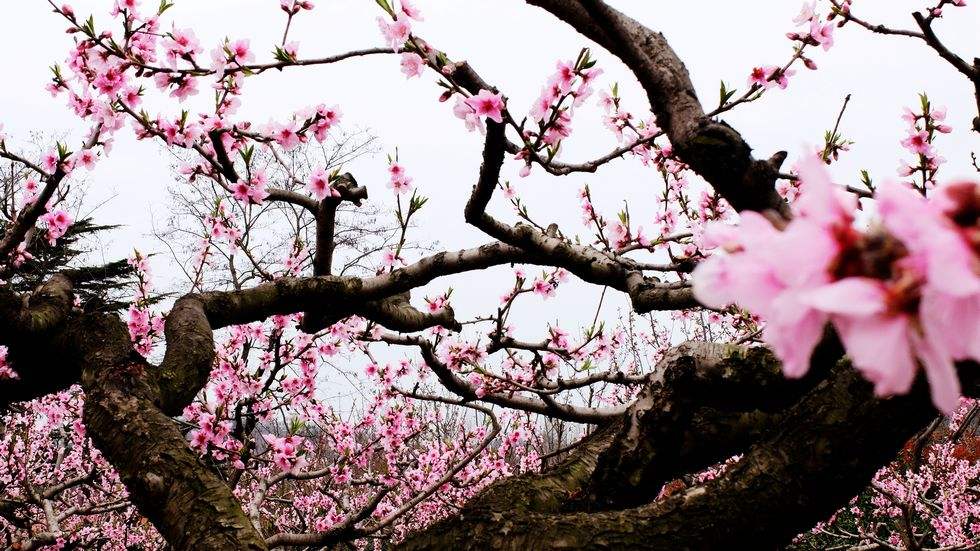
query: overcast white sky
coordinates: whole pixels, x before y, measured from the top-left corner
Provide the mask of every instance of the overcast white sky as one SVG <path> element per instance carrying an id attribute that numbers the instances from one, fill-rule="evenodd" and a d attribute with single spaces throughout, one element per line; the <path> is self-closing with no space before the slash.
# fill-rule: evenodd
<path id="1" fill-rule="evenodd" d="M 923 44 L 909 39 L 875 36 L 855 26 L 837 30 L 835 49 L 813 54 L 821 70 L 800 72 L 788 88 L 725 116 L 763 158 L 783 148 L 795 156 L 805 144 L 816 144 L 832 125 L 845 94 L 854 94 L 842 126 L 844 135 L 858 143 L 833 170 L 841 183 L 856 181 L 858 168 L 868 168 L 877 180 L 893 178 L 902 150 L 898 142 L 904 136 L 901 107 L 916 105 L 918 92 L 927 90 L 936 105 L 947 105 L 954 132 L 937 143 L 950 162 L 941 172 L 945 178 L 970 175 L 969 151 L 980 149 L 976 135 L 967 130 L 976 108 L 969 83 Z M 340 104 L 346 125 L 367 127 L 379 136 L 384 152 L 396 147 L 421 192 L 433 198 L 422 215 L 418 240 L 438 240 L 447 249 L 470 247 L 489 240 L 463 223 L 462 208 L 478 171 L 482 136 L 467 132 L 448 106 L 435 101 L 440 91 L 431 75 L 406 82 L 394 56 L 382 56 L 249 79 L 240 116 L 262 122 L 320 102 Z M 415 31 L 456 59 L 465 59 L 509 97 L 512 111 L 520 112 L 530 105 L 558 59 L 572 58 L 589 42 L 546 13 L 516 0 L 416 0 L 427 19 Z M 665 35 L 686 63 L 704 103 L 712 107 L 717 101 L 719 79 L 743 88 L 752 65 L 782 64 L 792 52 L 785 35 L 802 3 L 795 0 L 704 0 L 680 2 L 634 0 L 611 3 Z M 5 0 L 0 11 L 0 50 L 4 59 L 0 86 L 0 117 L 13 143 L 31 131 L 80 135 L 83 129 L 59 99 L 52 99 L 42 88 L 49 76 L 47 66 L 63 60 L 72 40 L 44 0 Z M 155 143 L 135 141 L 128 130 L 123 130 L 112 154 L 89 176 L 91 205 L 113 196 L 98 212 L 99 222 L 124 224 L 108 245 L 107 256 L 127 256 L 134 246 L 149 252 L 161 248 L 149 235 L 152 220 L 165 221 L 170 180 L 167 159 Z M 599 208 L 612 217 L 628 198 L 635 223 L 652 227 L 650 194 L 659 188 L 657 174 L 632 160 L 619 160 L 595 174 L 553 178 L 537 174 L 520 181 L 517 163 L 507 162 L 505 172 L 542 222 L 558 221 L 572 231 L 580 231 L 577 190 L 589 182 Z M 193 27 L 207 50 L 225 37 L 250 38 L 254 49 L 266 59 L 281 35 L 284 18 L 276 0 L 180 0 L 167 15 L 180 27 Z M 372 0 L 318 0 L 315 11 L 299 15 L 290 36 L 300 42 L 300 57 L 318 56 L 383 44 L 374 20 L 380 11 Z M 572 137 L 564 146 L 564 160 L 586 160 L 615 147 L 614 137 L 601 126 L 597 106 L 577 113 Z M 511 283 L 492 274 L 454 278 L 456 310 L 466 317 L 495 307 L 499 296 Z M 949 17 L 936 26 L 951 48 L 969 58 L 980 53 L 980 7 L 947 8 Z M 914 24 L 908 14 L 923 5 L 924 0 L 856 1 L 855 10 L 868 19 L 907 28 Z M 644 97 L 626 69 L 609 54 L 594 47 L 594 55 L 606 72 L 598 86 L 618 81 L 628 109 L 641 114 L 648 109 Z M 590 318 L 598 290 L 588 295 L 560 292 L 543 320 Z M 383 155 L 347 167 L 370 189 L 374 200 L 389 201 Z M 95 13 L 97 24 L 107 24 L 111 0 L 73 1 L 77 14 Z M 177 273 L 162 256 L 155 269 L 165 281 Z M 626 303 L 621 296 L 609 302 L 607 313 Z M 492 207 L 501 214 L 507 207 L 498 202 Z"/>

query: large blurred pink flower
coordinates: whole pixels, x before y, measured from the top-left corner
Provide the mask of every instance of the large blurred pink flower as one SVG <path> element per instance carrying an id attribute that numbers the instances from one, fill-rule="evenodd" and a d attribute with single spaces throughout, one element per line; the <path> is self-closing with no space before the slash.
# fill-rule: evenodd
<path id="1" fill-rule="evenodd" d="M 768 325 L 765 337 L 782 360 L 787 376 L 800 376 L 807 371 L 810 356 L 827 320 L 833 323 L 854 365 L 875 385 L 876 393 L 883 396 L 908 392 L 915 380 L 917 361 L 923 364 L 935 405 L 947 414 L 958 405 L 960 390 L 954 360 L 980 358 L 980 221 L 980 186 L 968 182 L 941 188 L 932 203 L 903 186 L 885 183 L 876 193 L 883 225 L 861 233 L 853 227 L 854 198 L 846 198 L 830 180 L 821 160 L 809 155 L 798 167 L 801 195 L 794 205 L 796 217 L 780 232 L 757 213 L 743 213 L 741 227 L 710 225 L 705 232 L 702 245 L 720 247 L 730 254 L 711 256 L 695 269 L 694 293 L 702 303 L 717 309 L 733 302 L 764 318 Z"/>

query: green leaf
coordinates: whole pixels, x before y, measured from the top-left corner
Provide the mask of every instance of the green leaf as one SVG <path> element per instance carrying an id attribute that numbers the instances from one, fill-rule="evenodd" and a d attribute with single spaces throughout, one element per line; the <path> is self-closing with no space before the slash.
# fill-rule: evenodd
<path id="1" fill-rule="evenodd" d="M 394 11 L 387 1 L 388 0 L 375 0 L 378 5 L 387 12 L 390 16 L 394 17 L 395 15 Z"/>
<path id="2" fill-rule="evenodd" d="M 869 189 L 873 189 L 873 183 L 868 171 L 864 169 L 860 170 L 862 184 Z"/>
<path id="3" fill-rule="evenodd" d="M 254 145 L 250 145 L 239 152 L 242 158 L 246 164 L 250 164 L 254 151 Z"/>
<path id="4" fill-rule="evenodd" d="M 723 106 L 730 100 L 732 96 L 736 93 L 737 89 L 728 90 L 726 84 L 721 80 L 720 89 L 720 93 L 719 97 L 720 99 L 719 107 Z"/>

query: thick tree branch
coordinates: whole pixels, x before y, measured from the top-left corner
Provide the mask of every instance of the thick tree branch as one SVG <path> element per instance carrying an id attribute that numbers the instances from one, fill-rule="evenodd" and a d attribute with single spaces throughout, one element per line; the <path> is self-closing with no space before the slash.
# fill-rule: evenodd
<path id="1" fill-rule="evenodd" d="M 892 458 L 907 440 L 932 419 L 933 411 L 925 382 L 921 379 L 910 395 L 883 400 L 873 399 L 871 386 L 847 362 L 839 362 L 831 374 L 785 413 L 782 422 L 720 478 L 666 499 L 629 509 L 598 513 L 531 513 L 508 515 L 468 507 L 461 516 L 441 522 L 404 542 L 402 549 L 436 549 L 451 543 L 461 549 L 657 548 L 682 549 L 726 548 L 736 546 L 773 547 L 784 543 L 818 519 L 825 518 L 868 483 L 879 466 Z M 977 365 L 966 366 L 961 373 L 972 374 Z M 966 386 L 975 389 L 977 380 L 970 380 Z M 860 446 L 855 443 L 856 435 L 860 435 Z"/>
<path id="2" fill-rule="evenodd" d="M 88 432 L 106 459 L 112 463 L 141 514 L 147 517 L 176 550 L 265 549 L 264 543 L 254 530 L 228 486 L 191 451 L 176 425 L 156 404 L 161 401 L 154 368 L 133 351 L 125 325 L 116 316 L 93 314 L 80 321 L 70 332 L 66 339 L 76 360 L 82 367 L 82 385 L 86 395 L 84 419 Z M 185 317 L 200 317 L 183 313 L 198 308 L 186 300 L 168 331 L 171 335 L 183 327 Z"/>
<path id="3" fill-rule="evenodd" d="M 661 34 L 654 32 L 599 0 L 528 0 L 529 4 L 545 9 L 621 59 L 634 73 L 645 90 L 659 125 L 668 136 L 678 157 L 704 178 L 738 210 L 775 211 L 788 215 L 787 206 L 774 189 L 778 170 L 767 161 L 753 159 L 749 146 L 735 130 L 723 122 L 717 122 L 706 118 L 685 66 Z"/>
<path id="4" fill-rule="evenodd" d="M 20 296 L 7 289 L 0 290 L 0 343 L 9 346 L 8 359 L 18 375 L 17 379 L 0 380 L 0 411 L 5 410 L 11 403 L 30 400 L 65 389 L 79 380 L 78 364 L 68 361 L 45 362 L 38 356 L 38 350 L 61 349 L 59 344 L 53 344 L 60 336 L 69 319 L 73 301 L 71 280 L 63 274 L 55 274 L 29 296 Z"/>

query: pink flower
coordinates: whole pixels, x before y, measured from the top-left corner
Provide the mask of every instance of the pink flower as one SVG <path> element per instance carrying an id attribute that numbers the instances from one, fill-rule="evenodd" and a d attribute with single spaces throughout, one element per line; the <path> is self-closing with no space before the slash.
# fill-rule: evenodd
<path id="1" fill-rule="evenodd" d="M 241 65 L 249 62 L 254 59 L 254 54 L 250 51 L 249 44 L 249 40 L 243 39 L 229 43 L 227 47 L 230 53 L 231 60 Z"/>
<path id="2" fill-rule="evenodd" d="M 392 49 L 397 50 L 408 40 L 411 32 L 411 28 L 407 18 L 398 19 L 391 22 L 382 17 L 378 17 L 377 20 L 379 27 L 386 41 Z"/>
<path id="3" fill-rule="evenodd" d="M 175 82 L 176 85 L 171 92 L 169 96 L 177 98 L 180 101 L 184 101 L 185 99 L 198 93 L 197 86 L 197 81 L 195 78 L 187 77 L 182 77 Z"/>
<path id="4" fill-rule="evenodd" d="M 769 74 L 766 68 L 760 67 L 754 67 L 747 81 L 748 86 L 757 86 L 767 88 L 771 86 L 771 84 L 768 79 Z"/>
<path id="5" fill-rule="evenodd" d="M 322 104 L 317 109 L 315 121 L 313 124 L 314 136 L 319 142 L 323 142 L 326 138 L 332 126 L 338 123 L 341 117 L 341 110 L 336 106 L 328 107 Z"/>
<path id="6" fill-rule="evenodd" d="M 176 66 L 178 59 L 186 59 L 191 58 L 202 50 L 194 32 L 189 29 L 184 30 L 178 29 L 174 29 L 167 35 L 162 44 L 166 52 L 166 57 L 172 66 Z"/>
<path id="7" fill-rule="evenodd" d="M 552 84 L 558 87 L 562 93 L 567 93 L 571 91 L 572 83 L 576 77 L 574 66 L 570 62 L 560 61 L 556 64 L 557 72 L 549 79 L 549 84 Z"/>
<path id="8" fill-rule="evenodd" d="M 294 15 L 302 9 L 311 10 L 314 8 L 314 2 L 307 0 L 280 0 L 281 8 L 284 11 L 289 14 Z"/>
<path id="9" fill-rule="evenodd" d="M 615 247 L 624 247 L 629 241 L 629 237 L 630 233 L 629 228 L 624 225 L 621 221 L 618 220 L 609 225 L 610 235 Z"/>
<path id="10" fill-rule="evenodd" d="M 388 187 L 394 190 L 396 194 L 400 195 L 406 193 L 411 190 L 412 177 L 407 177 L 399 180 L 390 180 Z"/>
<path id="11" fill-rule="evenodd" d="M 388 186 L 388 187 L 394 190 L 397 194 L 401 194 L 405 193 L 411 189 L 412 178 L 407 175 L 404 169 L 400 164 L 394 162 L 389 165 L 390 180 Z"/>
<path id="12" fill-rule="evenodd" d="M 408 78 L 419 76 L 422 74 L 422 70 L 425 65 L 425 62 L 423 58 L 414 52 L 407 52 L 402 54 L 401 59 L 401 71 Z"/>
<path id="13" fill-rule="evenodd" d="M 503 121 L 501 113 L 504 107 L 504 102 L 500 94 L 495 94 L 487 90 L 481 90 L 478 94 L 465 100 L 466 104 L 471 108 L 477 116 L 486 117 L 498 123 L 502 123 Z"/>
<path id="14" fill-rule="evenodd" d="M 339 192 L 334 188 L 330 184 L 329 176 L 323 168 L 318 167 L 311 172 L 309 181 L 307 187 L 311 194 L 319 200 L 322 200 L 328 196 L 339 197 Z"/>
<path id="15" fill-rule="evenodd" d="M 249 187 L 247 183 L 243 181 L 238 181 L 232 188 L 233 194 L 233 198 L 240 202 L 244 203 L 248 203 L 249 199 Z"/>
<path id="16" fill-rule="evenodd" d="M 915 153 L 923 155 L 930 155 L 932 151 L 932 147 L 929 141 L 929 133 L 923 129 L 922 131 L 912 132 L 905 139 L 901 141 L 901 144 L 909 150 Z"/>
<path id="17" fill-rule="evenodd" d="M 286 124 L 271 123 L 266 130 L 276 142 L 282 147 L 287 150 L 291 150 L 300 144 L 303 140 L 301 136 L 297 133 L 299 128 L 297 121 L 291 121 Z"/>
<path id="18" fill-rule="evenodd" d="M 125 84 L 125 75 L 123 69 L 113 66 L 105 68 L 98 73 L 94 82 L 95 87 L 104 94 L 109 95 L 114 93 L 122 88 Z"/>
<path id="19" fill-rule="evenodd" d="M 821 161 L 817 158 L 808 156 L 798 169 L 804 192 L 797 204 L 799 215 L 781 232 L 775 229 L 768 220 L 754 212 L 742 213 L 741 225 L 737 233 L 717 224 L 708 225 L 705 234 L 706 247 L 716 243 L 733 254 L 726 256 L 714 255 L 698 265 L 694 273 L 694 292 L 698 300 L 709 306 L 719 308 L 736 301 L 750 311 L 760 315 L 769 323 L 765 337 L 783 361 L 784 372 L 791 377 L 800 377 L 808 371 L 810 354 L 820 338 L 828 315 L 800 300 L 801 293 L 830 281 L 829 267 L 841 249 L 835 234 L 850 226 L 851 218 L 838 199 Z"/>
<path id="20" fill-rule="evenodd" d="M 26 262 L 34 258 L 34 257 L 31 253 L 27 251 L 27 242 L 21 242 L 17 247 L 14 252 L 11 252 L 12 262 L 15 267 L 20 267 Z"/>
<path id="21" fill-rule="evenodd" d="M 548 329 L 550 333 L 549 344 L 554 347 L 564 350 L 568 350 L 570 345 L 567 332 L 557 327 L 553 327 Z"/>
<path id="22" fill-rule="evenodd" d="M 543 88 L 540 95 L 532 107 L 530 113 L 533 119 L 540 122 L 544 121 L 552 107 L 553 102 L 558 99 L 558 90 L 556 86 L 550 85 Z"/>
<path id="23" fill-rule="evenodd" d="M 426 298 L 427 308 L 430 313 L 434 313 L 439 311 L 446 307 L 448 303 L 448 299 L 444 294 L 433 299 Z"/>
<path id="24" fill-rule="evenodd" d="M 387 267 L 393 267 L 397 264 L 401 262 L 401 258 L 396 254 L 394 250 L 386 249 L 384 252 L 382 260 L 382 264 Z"/>
<path id="25" fill-rule="evenodd" d="M 283 472 L 288 472 L 303 465 L 303 461 L 300 450 L 303 444 L 303 438 L 295 435 L 289 435 L 285 437 L 277 437 L 267 433 L 264 437 L 270 448 L 273 454 L 273 461 Z"/>
<path id="26" fill-rule="evenodd" d="M 543 279 L 535 279 L 533 286 L 533 292 L 546 299 L 555 296 L 555 288 L 552 283 Z"/>
<path id="27" fill-rule="evenodd" d="M 961 193 L 967 197 L 966 201 L 974 201 L 971 197 L 977 184 L 965 183 L 942 186 L 934 201 L 930 203 L 917 193 L 904 186 L 893 184 L 881 185 L 877 194 L 879 211 L 889 232 L 900 239 L 907 248 L 911 263 L 919 270 L 923 271 L 930 285 L 945 293 L 956 296 L 966 296 L 980 293 L 980 265 L 971 247 L 970 238 L 964 235 L 945 212 L 956 213 L 961 207 L 953 197 Z M 967 203 L 966 209 L 976 208 Z"/>
<path id="28" fill-rule="evenodd" d="M 253 175 L 252 179 L 248 181 L 239 181 L 232 187 L 233 197 L 240 202 L 247 204 L 262 204 L 264 200 L 269 196 L 266 190 L 267 178 L 264 171 L 258 170 Z"/>
<path id="29" fill-rule="evenodd" d="M 706 305 L 720 307 L 734 300 L 767 321 L 766 338 L 783 361 L 787 376 L 801 376 L 808 368 L 809 358 L 827 320 L 832 321 L 854 365 L 874 384 L 879 396 L 908 392 L 915 378 L 917 359 L 924 365 L 935 405 L 947 413 L 957 406 L 960 390 L 953 361 L 980 357 L 980 256 L 980 222 L 980 186 L 970 183 L 958 184 L 937 195 L 940 199 L 932 204 L 903 186 L 885 184 L 878 189 L 879 209 L 886 231 L 863 234 L 852 227 L 854 200 L 844 201 L 827 176 L 823 163 L 813 155 L 800 163 L 801 194 L 794 206 L 798 215 L 780 232 L 756 213 L 743 213 L 739 230 L 711 225 L 705 230 L 704 246 L 719 245 L 732 254 L 711 256 L 695 269 L 694 292 Z"/>
<path id="30" fill-rule="evenodd" d="M 810 36 L 817 44 L 821 45 L 825 51 L 829 50 L 834 44 L 833 37 L 833 32 L 835 27 L 835 23 L 828 23 L 821 25 L 819 18 L 815 18 L 811 23 Z"/>
<path id="31" fill-rule="evenodd" d="M 73 222 L 71 216 L 63 210 L 59 209 L 54 211 L 49 212 L 42 216 L 42 220 L 47 226 L 47 237 L 50 245 L 54 245 L 57 239 L 63 236 Z"/>
<path id="32" fill-rule="evenodd" d="M 816 5 L 816 0 L 804 3 L 799 14 L 793 19 L 794 24 L 801 25 L 808 23 L 816 17 L 815 9 Z"/>
<path id="33" fill-rule="evenodd" d="M 940 342 L 927 339 L 915 328 L 912 314 L 896 310 L 895 301 L 901 301 L 904 289 L 880 280 L 854 277 L 845 279 L 810 293 L 807 298 L 810 303 L 833 315 L 833 322 L 852 362 L 875 386 L 876 393 L 882 396 L 907 393 L 913 383 L 916 370 L 915 356 L 923 360 L 935 405 L 947 414 L 956 408 L 959 398 L 959 382 L 951 358 Z"/>
<path id="34" fill-rule="evenodd" d="M 42 157 L 42 167 L 46 172 L 50 173 L 54 173 L 58 166 L 60 162 L 60 158 L 56 152 L 46 152 Z"/>
<path id="35" fill-rule="evenodd" d="M 123 10 L 131 11 L 135 9 L 138 4 L 138 0 L 116 0 L 115 5 L 113 11 L 113 16 L 119 13 Z"/>
<path id="36" fill-rule="evenodd" d="M 568 109 L 563 109 L 550 125 L 542 138 L 543 142 L 549 145 L 556 146 L 565 138 L 569 136 L 572 130 L 570 125 L 571 119 Z"/>
<path id="37" fill-rule="evenodd" d="M 783 70 L 778 68 L 771 76 L 778 86 L 782 89 L 786 89 L 788 86 L 788 77 L 789 77 L 795 74 L 795 71 L 791 69 Z"/>
<path id="38" fill-rule="evenodd" d="M 125 89 L 120 95 L 120 100 L 131 108 L 138 106 L 142 99 L 139 88 L 131 86 Z"/>
<path id="39" fill-rule="evenodd" d="M 470 106 L 468 102 L 464 98 L 457 96 L 456 103 L 453 110 L 456 117 L 464 120 L 467 130 L 472 131 L 478 128 L 481 132 L 485 132 L 485 128 L 483 122 L 477 114 L 474 108 Z"/>
<path id="40" fill-rule="evenodd" d="M 94 168 L 97 157 L 91 149 L 83 149 L 75 154 L 74 157 L 73 162 L 75 166 L 81 165 L 90 170 Z"/>
<path id="41" fill-rule="evenodd" d="M 417 21 L 423 21 L 424 19 L 421 13 L 414 5 L 410 0 L 401 0 L 401 10 L 403 14 Z"/>
<path id="42" fill-rule="evenodd" d="M 784 90 L 788 85 L 788 77 L 793 75 L 796 71 L 790 70 L 783 71 L 780 67 L 768 66 L 770 67 L 755 67 L 750 75 L 748 82 L 748 86 L 758 86 L 764 88 L 770 88 L 775 85 L 777 85 Z"/>

